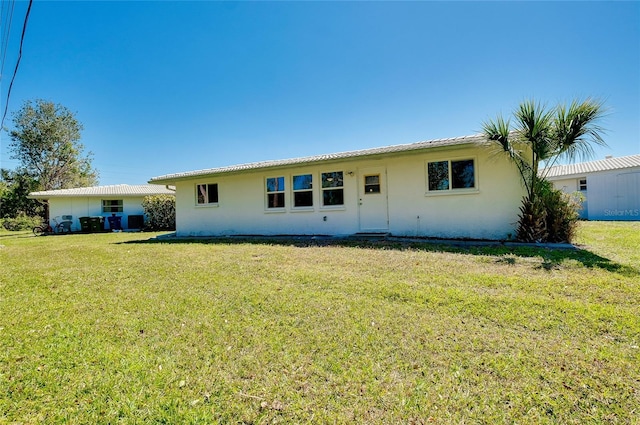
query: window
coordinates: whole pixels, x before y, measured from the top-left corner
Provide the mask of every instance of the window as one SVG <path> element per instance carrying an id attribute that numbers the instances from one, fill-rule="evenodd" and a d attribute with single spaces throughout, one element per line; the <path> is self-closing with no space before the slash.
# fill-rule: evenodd
<path id="1" fill-rule="evenodd" d="M 197 193 L 197 205 L 218 204 L 218 184 L 198 184 L 196 189 Z"/>
<path id="2" fill-rule="evenodd" d="M 427 166 L 428 186 L 428 191 L 446 191 L 460 189 L 468 189 L 475 188 L 475 168 L 473 159 L 466 160 L 446 161 L 429 162 Z"/>
<path id="3" fill-rule="evenodd" d="M 284 177 L 277 177 L 273 178 L 266 178 L 267 204 L 267 208 L 285 208 L 285 190 Z"/>
<path id="4" fill-rule="evenodd" d="M 380 179 L 380 174 L 374 175 L 368 175 L 364 176 L 364 195 L 371 194 L 378 194 L 381 192 Z"/>
<path id="5" fill-rule="evenodd" d="M 586 178 L 583 178 L 579 179 L 579 190 L 582 191 L 586 191 L 587 189 L 587 180 Z"/>
<path id="6" fill-rule="evenodd" d="M 123 200 L 102 200 L 102 212 L 105 213 L 114 213 L 123 212 Z"/>
<path id="7" fill-rule="evenodd" d="M 304 175 L 297 175 L 293 176 L 293 199 L 294 207 L 313 207 L 312 174 L 306 174 Z"/>
<path id="8" fill-rule="evenodd" d="M 343 180 L 343 174 L 342 170 L 337 172 L 321 173 L 322 187 L 322 202 L 323 206 L 333 206 L 344 205 Z"/>

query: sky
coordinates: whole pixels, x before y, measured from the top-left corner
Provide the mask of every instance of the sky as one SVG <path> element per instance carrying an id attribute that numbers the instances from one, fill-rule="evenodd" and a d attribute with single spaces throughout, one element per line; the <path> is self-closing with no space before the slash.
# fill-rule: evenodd
<path id="1" fill-rule="evenodd" d="M 482 130 L 482 123 L 501 115 L 508 117 L 522 101 L 533 99 L 549 107 L 591 97 L 603 100 L 608 112 L 602 123 L 609 148 L 597 148 L 594 159 L 640 153 L 640 2 L 431 2 L 306 2 L 34 1 L 22 45 L 22 59 L 12 87 L 5 127 L 12 128 L 11 116 L 29 100 L 42 99 L 66 106 L 84 126 L 81 142 L 100 175 L 99 185 L 146 183 L 150 178 L 167 174 L 268 160 L 293 158 L 475 134 Z M 28 1 L 15 1 L 1 83 L 0 102 L 4 113 L 8 88 L 18 54 L 20 35 Z M 7 153 L 8 132 L 1 132 L 0 166 L 13 170 L 19 163 Z"/>

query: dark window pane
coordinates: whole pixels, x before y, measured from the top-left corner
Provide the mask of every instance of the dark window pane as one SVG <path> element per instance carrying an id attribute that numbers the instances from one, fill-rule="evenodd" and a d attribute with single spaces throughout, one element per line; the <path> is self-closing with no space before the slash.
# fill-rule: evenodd
<path id="1" fill-rule="evenodd" d="M 268 208 L 282 208 L 285 206 L 284 203 L 284 193 L 271 193 L 273 194 L 268 194 Z"/>
<path id="2" fill-rule="evenodd" d="M 343 205 L 344 203 L 343 189 L 330 189 L 323 191 L 323 205 L 326 206 L 339 205 Z"/>
<path id="3" fill-rule="evenodd" d="M 197 185 L 197 203 L 199 204 L 203 204 L 205 203 L 206 195 L 206 185 Z"/>
<path id="4" fill-rule="evenodd" d="M 284 191 L 284 177 L 278 177 L 276 178 L 268 178 L 267 181 L 267 192 L 273 192 Z"/>
<path id="5" fill-rule="evenodd" d="M 303 175 L 295 176 L 293 178 L 293 190 L 299 190 L 312 189 L 312 175 L 310 174 L 305 174 L 307 175 Z"/>
<path id="6" fill-rule="evenodd" d="M 300 192 L 294 192 L 294 207 L 306 207 L 313 206 L 313 191 L 302 191 Z"/>
<path id="7" fill-rule="evenodd" d="M 368 175 L 370 176 L 365 176 L 365 185 L 368 185 L 379 184 L 379 175 Z"/>
<path id="8" fill-rule="evenodd" d="M 370 185 L 366 185 L 365 188 L 365 194 L 375 194 L 380 193 L 380 185 L 378 184 L 374 184 Z"/>
<path id="9" fill-rule="evenodd" d="M 438 162 L 428 162 L 428 187 L 430 191 L 443 190 L 449 190 L 448 161 L 440 161 Z"/>
<path id="10" fill-rule="evenodd" d="M 217 203 L 218 201 L 218 185 L 216 184 L 212 184 L 207 186 L 208 192 L 208 203 Z"/>
<path id="11" fill-rule="evenodd" d="M 337 187 L 343 187 L 343 172 L 330 172 L 328 173 L 322 173 L 322 188 Z"/>
<path id="12" fill-rule="evenodd" d="M 475 187 L 474 168 L 474 160 L 463 160 L 461 161 L 451 161 L 452 185 L 452 189 L 467 188 L 471 188 Z"/>
<path id="13" fill-rule="evenodd" d="M 365 176 L 365 180 L 364 193 L 367 194 L 373 194 L 380 193 L 381 189 L 380 184 L 380 176 L 378 175 L 371 175 L 369 176 Z"/>

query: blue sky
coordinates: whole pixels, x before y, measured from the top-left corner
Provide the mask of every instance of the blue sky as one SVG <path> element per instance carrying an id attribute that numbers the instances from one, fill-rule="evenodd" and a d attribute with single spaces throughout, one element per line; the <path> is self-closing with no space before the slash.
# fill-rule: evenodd
<path id="1" fill-rule="evenodd" d="M 11 112 L 18 110 L 25 100 L 39 98 L 62 104 L 72 110 L 84 127 L 82 142 L 100 173 L 100 184 L 143 183 L 158 175 L 264 160 L 290 158 L 474 134 L 481 130 L 482 122 L 501 114 L 508 115 L 523 100 L 533 98 L 549 105 L 591 96 L 603 99 L 610 111 L 603 124 L 610 149 L 597 149 L 597 158 L 640 153 L 640 2 L 149 2 L 34 2 L 23 47 L 23 57 L 10 99 L 6 126 L 11 127 Z M 12 31 L 2 83 L 2 109 L 17 53 L 20 28 L 28 2 L 16 2 Z M 18 164 L 6 154 L 7 136 L 2 132 L 2 167 L 13 168 Z"/>

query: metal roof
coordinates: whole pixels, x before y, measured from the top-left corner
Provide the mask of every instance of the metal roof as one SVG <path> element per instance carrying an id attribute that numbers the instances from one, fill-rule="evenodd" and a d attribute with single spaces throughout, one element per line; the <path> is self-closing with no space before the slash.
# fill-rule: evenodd
<path id="1" fill-rule="evenodd" d="M 127 197 L 132 196 L 146 196 L 148 195 L 175 194 L 174 190 L 169 189 L 162 185 L 147 184 L 143 185 L 133 185 L 122 184 L 118 185 L 113 185 L 77 188 L 42 191 L 29 193 L 28 198 L 43 199 L 62 197 L 92 197 L 115 196 Z"/>
<path id="2" fill-rule="evenodd" d="M 551 179 L 554 178 L 578 175 L 584 175 L 589 173 L 631 168 L 636 167 L 640 167 L 640 154 L 630 155 L 630 156 L 606 158 L 601 160 L 565 165 L 560 165 L 550 168 L 547 177 Z"/>
<path id="3" fill-rule="evenodd" d="M 272 160 L 199 170 L 169 174 L 151 178 L 149 183 L 165 183 L 200 176 L 225 174 L 237 172 L 298 165 L 342 160 L 413 151 L 430 149 L 440 147 L 459 145 L 480 143 L 484 142 L 484 136 L 480 135 L 472 135 L 453 138 L 441 139 L 405 144 L 359 150 L 305 157 L 277 160 Z"/>

